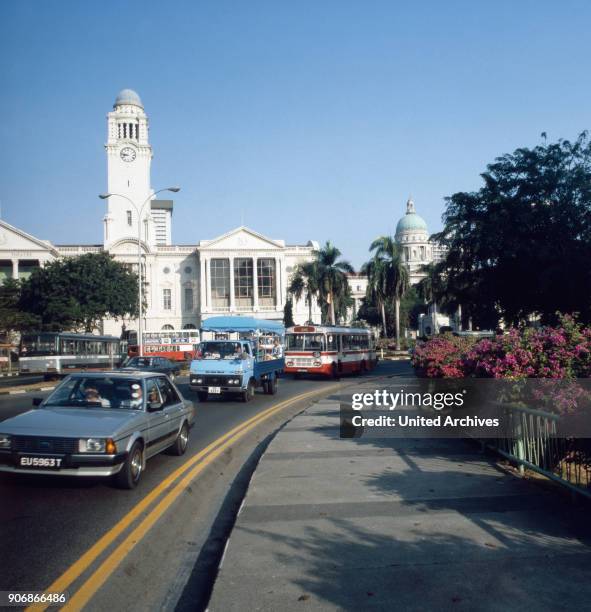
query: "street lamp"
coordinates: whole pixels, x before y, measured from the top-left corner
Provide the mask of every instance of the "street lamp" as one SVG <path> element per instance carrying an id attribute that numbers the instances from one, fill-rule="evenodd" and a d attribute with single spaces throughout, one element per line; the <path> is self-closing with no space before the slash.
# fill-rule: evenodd
<path id="1" fill-rule="evenodd" d="M 125 195 L 116 193 L 99 194 L 99 198 L 103 200 L 116 196 L 123 198 L 131 204 L 137 213 L 138 221 L 138 284 L 138 304 L 139 308 L 138 331 L 138 353 L 140 357 L 143 356 L 143 341 L 142 318 L 143 297 L 142 286 L 141 251 L 141 233 L 142 215 L 145 205 L 152 200 L 154 196 L 161 192 L 168 191 L 175 193 L 180 192 L 180 187 L 168 187 L 153 192 L 142 204 L 139 208 L 132 199 Z"/>

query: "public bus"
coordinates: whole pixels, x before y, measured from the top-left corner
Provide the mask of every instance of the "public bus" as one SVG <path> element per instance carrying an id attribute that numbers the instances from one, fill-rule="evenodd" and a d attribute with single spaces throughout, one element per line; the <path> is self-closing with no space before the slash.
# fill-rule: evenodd
<path id="1" fill-rule="evenodd" d="M 143 352 L 144 356 L 154 356 L 165 357 L 172 361 L 189 361 L 196 357 L 199 348 L 200 338 L 200 334 L 199 330 L 193 329 L 186 329 L 182 330 L 164 330 L 152 332 L 143 332 Z M 137 332 L 130 331 L 128 337 L 129 340 L 128 357 L 138 356 L 139 348 L 137 344 Z"/>
<path id="2" fill-rule="evenodd" d="M 19 372 L 27 374 L 43 374 L 45 378 L 58 377 L 72 372 L 81 371 L 110 370 L 118 368 L 126 356 L 127 342 L 114 336 L 104 336 L 59 332 L 39 332 L 22 334 L 19 349 Z"/>
<path id="3" fill-rule="evenodd" d="M 371 331 L 363 328 L 311 325 L 289 327 L 286 333 L 285 372 L 290 373 L 297 377 L 301 374 L 319 374 L 336 378 L 342 374 L 349 373 L 361 373 L 372 370 L 377 363 L 374 337 Z"/>

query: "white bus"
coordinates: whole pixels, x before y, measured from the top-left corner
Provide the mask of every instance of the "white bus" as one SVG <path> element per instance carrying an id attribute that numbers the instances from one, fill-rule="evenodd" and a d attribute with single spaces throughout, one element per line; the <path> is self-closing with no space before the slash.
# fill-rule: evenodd
<path id="1" fill-rule="evenodd" d="M 377 365 L 377 359 L 374 336 L 370 330 L 359 328 L 331 326 L 305 325 L 290 327 L 286 333 L 285 372 L 297 376 L 301 374 L 319 374 L 336 378 L 342 374 L 349 373 L 360 373 L 372 370 Z"/>
<path id="2" fill-rule="evenodd" d="M 119 366 L 126 356 L 127 343 L 116 337 L 85 334 L 54 332 L 24 333 L 21 338 L 19 354 L 19 372 L 24 373 L 42 374 L 47 378 L 55 377 L 78 371 L 111 370 Z"/>

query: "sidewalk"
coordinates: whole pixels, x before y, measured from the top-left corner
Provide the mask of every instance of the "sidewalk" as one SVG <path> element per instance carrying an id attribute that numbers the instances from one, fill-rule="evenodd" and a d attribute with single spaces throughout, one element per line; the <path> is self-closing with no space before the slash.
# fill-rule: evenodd
<path id="1" fill-rule="evenodd" d="M 234 610 L 531 610 L 589 609 L 591 598 L 591 542 L 580 516 L 589 511 L 539 486 L 505 473 L 473 445 L 461 440 L 398 439 L 372 440 L 339 438 L 337 397 L 318 402 L 285 426 L 274 438 L 261 460 L 228 543 L 209 606 L 212 612 Z"/>

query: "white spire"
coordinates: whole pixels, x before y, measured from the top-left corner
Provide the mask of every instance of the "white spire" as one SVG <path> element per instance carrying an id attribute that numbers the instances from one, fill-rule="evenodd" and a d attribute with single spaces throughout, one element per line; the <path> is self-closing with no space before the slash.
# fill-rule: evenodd
<path id="1" fill-rule="evenodd" d="M 413 199 L 412 201 L 412 196 L 410 196 L 407 202 L 407 209 L 406 213 L 409 214 L 413 214 L 416 212 L 415 209 L 415 205 Z"/>

